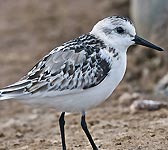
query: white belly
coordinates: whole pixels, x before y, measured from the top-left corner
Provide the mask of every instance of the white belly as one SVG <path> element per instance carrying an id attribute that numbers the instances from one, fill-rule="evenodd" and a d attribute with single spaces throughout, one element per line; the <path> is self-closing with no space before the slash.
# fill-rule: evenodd
<path id="1" fill-rule="evenodd" d="M 35 103 L 45 105 L 51 107 L 56 108 L 57 111 L 66 112 L 80 112 L 85 111 L 89 109 L 98 105 L 107 99 L 112 93 L 122 79 L 124 75 L 126 68 L 126 55 L 125 54 L 117 63 L 113 63 L 112 66 L 112 68 L 108 75 L 100 84 L 96 86 L 79 92 L 60 96 L 43 98 L 38 98 L 28 99 L 24 101 L 30 103 Z"/>

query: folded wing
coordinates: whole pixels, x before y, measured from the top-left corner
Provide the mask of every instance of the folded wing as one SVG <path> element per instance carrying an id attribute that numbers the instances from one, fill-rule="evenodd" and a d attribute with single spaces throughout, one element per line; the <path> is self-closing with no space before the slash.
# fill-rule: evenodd
<path id="1" fill-rule="evenodd" d="M 7 87 L 1 90 L 0 91 L 0 99 L 16 97 L 28 95 L 35 96 L 39 95 L 47 96 L 51 94 L 55 96 L 59 95 L 59 92 L 63 93 L 64 90 L 66 93 L 71 92 L 81 91 L 95 86 L 101 82 L 107 75 L 110 69 L 110 65 L 107 61 L 111 58 L 105 58 L 103 54 L 105 53 L 105 47 L 102 42 L 98 40 L 90 35 L 84 35 L 76 39 L 72 40 L 53 50 L 34 66 L 32 70 L 23 78 L 19 81 L 14 84 Z"/>

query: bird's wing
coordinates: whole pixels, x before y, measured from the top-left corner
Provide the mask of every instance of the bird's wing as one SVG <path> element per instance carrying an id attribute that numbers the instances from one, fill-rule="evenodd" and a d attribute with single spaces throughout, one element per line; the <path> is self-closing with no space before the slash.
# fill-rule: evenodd
<path id="1" fill-rule="evenodd" d="M 38 63 L 34 67 L 22 80 L 17 83 L 15 83 L 14 87 L 20 88 L 26 93 L 30 93 L 33 95 L 39 93 L 44 93 L 53 92 L 58 93 L 58 91 L 67 91 L 67 90 L 71 92 L 77 90 L 82 90 L 90 88 L 95 86 L 101 82 L 107 75 L 110 69 L 110 65 L 108 61 L 110 58 L 105 57 L 105 46 L 101 46 L 101 44 L 95 39 L 90 38 L 90 40 L 85 39 L 86 34 L 85 36 L 70 41 L 66 43 L 61 46 L 54 49 L 47 55 Z M 8 89 L 13 88 L 13 85 L 8 87 Z M 20 82 L 24 89 L 20 87 Z M 26 86 L 23 85 L 26 84 Z"/>

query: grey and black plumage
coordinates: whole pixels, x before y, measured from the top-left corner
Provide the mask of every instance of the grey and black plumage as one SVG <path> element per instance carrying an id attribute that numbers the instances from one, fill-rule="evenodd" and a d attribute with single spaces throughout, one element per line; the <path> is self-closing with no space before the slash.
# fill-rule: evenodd
<path id="1" fill-rule="evenodd" d="M 1 97 L 8 95 L 10 97 L 16 96 L 21 97 L 25 95 L 30 95 L 35 94 L 41 92 L 58 91 L 78 89 L 87 89 L 95 86 L 102 82 L 107 75 L 110 70 L 111 65 L 110 61 L 110 57 L 108 58 L 103 58 L 101 50 L 107 49 L 107 45 L 101 40 L 97 38 L 91 34 L 85 34 L 75 39 L 68 41 L 61 46 L 54 49 L 34 66 L 30 72 L 18 82 L 6 87 L 1 90 Z"/>

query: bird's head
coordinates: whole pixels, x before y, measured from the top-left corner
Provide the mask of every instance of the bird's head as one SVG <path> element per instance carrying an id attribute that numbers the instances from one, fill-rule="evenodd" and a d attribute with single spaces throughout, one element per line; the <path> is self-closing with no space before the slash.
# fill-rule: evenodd
<path id="1" fill-rule="evenodd" d="M 100 21 L 95 25 L 90 33 L 96 36 L 102 40 L 108 45 L 111 47 L 112 47 L 121 51 L 127 51 L 127 48 L 132 45 L 135 44 L 142 45 L 151 48 L 161 51 L 163 51 L 163 49 L 143 39 L 136 35 L 136 31 L 134 26 L 133 24 L 128 18 L 119 16 L 113 16 L 104 19 Z"/>

